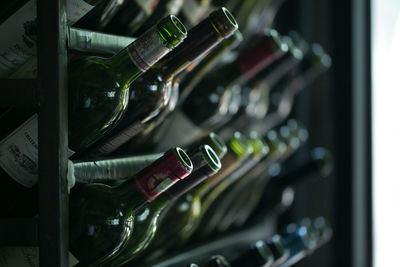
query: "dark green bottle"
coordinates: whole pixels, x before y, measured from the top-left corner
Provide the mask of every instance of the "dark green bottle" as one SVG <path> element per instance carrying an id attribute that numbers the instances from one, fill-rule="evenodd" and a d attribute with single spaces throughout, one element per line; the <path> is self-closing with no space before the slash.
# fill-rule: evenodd
<path id="1" fill-rule="evenodd" d="M 77 184 L 70 193 L 70 250 L 80 263 L 85 265 L 98 266 L 104 264 L 122 248 L 128 241 L 136 239 L 131 234 L 137 227 L 135 221 L 139 220 L 145 208 L 162 193 L 178 181 L 189 175 L 193 167 L 191 160 L 181 148 L 176 148 L 168 151 L 159 159 L 117 187 L 112 187 L 102 184 Z"/>
<path id="2" fill-rule="evenodd" d="M 120 121 L 128 107 L 129 95 L 129 86 L 138 76 L 148 69 L 186 37 L 186 29 L 175 16 L 167 16 L 125 49 L 109 59 L 97 57 L 86 57 L 74 62 L 69 65 L 69 126 L 70 132 L 69 137 L 70 149 L 81 151 L 91 145 L 113 129 Z"/>
<path id="3" fill-rule="evenodd" d="M 199 24 L 190 30 L 186 39 L 180 46 L 152 68 L 144 75 L 131 84 L 129 89 L 128 110 L 120 124 L 115 129 L 100 140 L 85 153 L 90 156 L 96 156 L 108 154 L 116 150 L 116 149 L 147 128 L 151 121 L 155 119 L 163 110 L 167 108 L 171 97 L 172 85 L 173 78 L 192 63 L 195 60 L 225 38 L 229 37 L 237 28 L 237 24 L 229 11 L 224 8 L 220 8 L 213 12 Z"/>
<path id="4" fill-rule="evenodd" d="M 193 170 L 191 174 L 183 180 L 177 183 L 167 190 L 150 204 L 134 219 L 133 223 L 134 227 L 130 234 L 130 238 L 127 242 L 114 257 L 112 257 L 108 265 L 111 266 L 120 266 L 135 258 L 143 252 L 152 240 L 155 235 L 163 235 L 163 233 L 158 230 L 160 214 L 166 209 L 168 205 L 207 178 L 215 174 L 221 167 L 221 163 L 218 157 L 211 147 L 207 145 L 201 147 L 194 153 L 189 155 L 193 163 Z M 169 225 L 169 227 L 176 227 L 176 225 Z"/>
<path id="5" fill-rule="evenodd" d="M 242 101 L 241 94 L 242 86 L 257 73 L 281 56 L 284 52 L 282 49 L 282 43 L 279 35 L 276 31 L 272 30 L 267 34 L 259 37 L 254 43 L 238 56 L 235 62 L 227 64 L 207 74 L 197 85 L 182 104 L 180 110 L 176 110 L 171 119 L 171 124 L 163 139 L 158 145 L 158 149 L 162 150 L 174 144 L 173 142 L 178 140 L 183 145 L 191 142 L 208 131 L 217 130 L 231 120 L 238 111 Z M 184 132 L 177 132 L 178 126 L 186 128 Z M 180 137 L 176 139 L 173 137 Z"/>
<path id="6" fill-rule="evenodd" d="M 202 184 L 194 188 L 189 192 L 180 198 L 169 210 L 160 226 L 160 235 L 156 236 L 152 249 L 146 257 L 151 258 L 164 254 L 168 249 L 175 248 L 185 243 L 195 232 L 201 225 L 200 223 L 204 214 L 212 201 L 214 195 L 212 193 L 216 185 L 218 184 L 238 167 L 252 153 L 252 149 L 246 137 L 238 132 L 227 142 L 227 152 L 221 160 L 222 167 L 220 171 Z M 167 227 L 170 225 L 175 225 L 175 227 Z"/>
<path id="7" fill-rule="evenodd" d="M 185 28 L 175 16 L 169 16 L 160 21 L 156 26 L 116 55 L 110 58 L 90 57 L 85 57 L 69 65 L 68 85 L 69 101 L 69 147 L 76 152 L 80 152 L 89 145 L 115 126 L 126 110 L 128 99 L 128 87 L 130 83 L 175 46 L 186 36 Z M 3 183 L 0 191 L 2 195 L 17 199 L 13 205 L 4 204 L 6 208 L 3 216 L 18 216 L 18 211 L 24 216 L 29 216 L 37 212 L 37 201 L 32 201 L 32 196 L 37 196 L 37 185 L 38 125 L 38 116 L 34 110 L 24 110 L 14 109 L 9 115 L 0 117 L 3 122 L 12 121 L 15 130 L 3 126 L 0 130 L 1 145 L 0 150 L 0 176 L 2 180 L 8 181 Z M 24 203 L 31 203 L 28 209 Z M 172 31 L 175 35 L 169 36 Z"/>

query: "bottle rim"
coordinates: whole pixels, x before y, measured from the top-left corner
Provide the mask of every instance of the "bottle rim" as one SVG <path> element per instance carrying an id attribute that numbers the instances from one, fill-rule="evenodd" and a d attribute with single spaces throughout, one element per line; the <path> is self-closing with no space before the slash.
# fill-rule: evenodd
<path id="1" fill-rule="evenodd" d="M 222 166 L 219 158 L 213 148 L 212 149 L 209 145 L 205 145 L 200 148 L 202 155 L 204 159 L 213 170 L 218 171 L 221 167 Z"/>
<path id="2" fill-rule="evenodd" d="M 226 38 L 228 37 L 236 31 L 239 27 L 234 17 L 229 11 L 229 10 L 224 7 L 221 7 L 211 13 L 209 16 L 210 21 L 214 28 L 222 37 L 222 38 Z"/>
<path id="3" fill-rule="evenodd" d="M 190 158 L 184 150 L 179 147 L 176 147 L 174 150 L 176 156 L 180 163 L 182 164 L 185 169 L 191 172 L 193 169 L 193 164 Z"/>
<path id="4" fill-rule="evenodd" d="M 169 15 L 161 19 L 157 24 L 157 29 L 158 27 L 160 37 L 162 38 L 169 48 L 172 48 L 178 45 L 186 38 L 187 34 L 187 30 L 184 24 L 174 15 Z"/>

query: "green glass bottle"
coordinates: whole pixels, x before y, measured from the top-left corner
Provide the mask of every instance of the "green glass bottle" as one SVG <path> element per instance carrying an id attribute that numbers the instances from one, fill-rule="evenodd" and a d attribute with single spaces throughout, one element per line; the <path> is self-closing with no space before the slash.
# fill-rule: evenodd
<path id="1" fill-rule="evenodd" d="M 243 39 L 242 33 L 238 30 L 231 36 L 222 42 L 214 49 L 191 71 L 185 76 L 180 85 L 180 92 L 179 103 L 183 103 L 184 101 L 196 85 L 201 81 L 203 77 L 215 67 L 225 53 L 234 49 L 238 46 Z"/>
<path id="2" fill-rule="evenodd" d="M 236 206 L 239 207 L 232 213 L 230 217 L 235 219 L 230 221 L 232 227 L 238 228 L 244 225 L 257 207 L 266 193 L 265 191 L 268 190 L 271 176 L 279 174 L 280 164 L 283 163 L 307 141 L 308 135 L 306 129 L 299 125 L 296 121 L 291 119 L 284 125 L 279 128 L 279 133 L 272 131 L 266 138 L 270 144 L 275 143 L 276 153 L 269 163 L 264 163 L 257 172 L 249 173 L 249 177 L 254 181 L 246 187 L 243 188 L 243 193 L 240 201 L 238 198 Z M 276 195 L 275 199 L 281 198 L 283 190 L 276 190 L 275 194 L 267 193 L 270 195 Z M 264 209 L 268 209 L 267 204 Z M 260 170 L 264 168 L 264 172 Z M 272 201 L 271 202 L 276 203 L 276 201 Z M 282 208 L 288 208 L 286 206 Z"/>
<path id="3" fill-rule="evenodd" d="M 229 11 L 224 8 L 220 8 L 213 12 L 204 20 L 199 24 L 188 32 L 188 36 L 184 42 L 164 59 L 153 67 L 144 75 L 131 84 L 129 89 L 128 110 L 121 122 L 114 130 L 91 147 L 86 153 L 87 155 L 96 156 L 108 154 L 112 152 L 147 128 L 151 121 L 156 119 L 162 111 L 168 108 L 169 101 L 171 97 L 172 84 L 173 78 L 190 65 L 195 60 L 225 38 L 229 37 L 237 28 L 237 24 Z"/>
<path id="4" fill-rule="evenodd" d="M 85 265 L 98 266 L 104 264 L 124 246 L 128 240 L 136 238 L 130 234 L 138 227 L 133 223 L 139 219 L 143 210 L 164 191 L 180 180 L 189 175 L 193 167 L 191 160 L 181 148 L 176 148 L 168 151 L 159 159 L 149 166 L 120 185 L 115 187 L 111 187 L 103 184 L 77 184 L 70 193 L 70 250 L 80 263 Z"/>
<path id="5" fill-rule="evenodd" d="M 36 55 L 37 51 L 36 47 L 37 43 L 37 25 L 36 0 L 15 0 L 13 1 L 3 1 L 8 4 L 2 4 L 0 14 L 0 35 L 7 38 L 2 38 L 0 50 L 0 78 L 6 78 L 14 71 L 24 64 L 29 58 Z M 67 23 L 70 25 L 74 23 L 78 20 L 103 0 L 67 0 L 66 3 Z"/>
<path id="6" fill-rule="evenodd" d="M 168 16 L 162 20 L 154 27 L 116 55 L 110 58 L 90 57 L 85 57 L 69 65 L 68 85 L 69 101 L 69 143 L 70 153 L 79 152 L 113 128 L 117 124 L 127 108 L 129 84 L 180 42 L 186 35 L 186 29 L 175 16 Z M 15 109 L 6 116 L 1 116 L 0 121 L 13 121 L 14 130 L 3 127 L 0 131 L 0 177 L 7 182 L 2 183 L 1 194 L 7 198 L 15 198 L 14 205 L 5 204 L 4 210 L 11 213 L 4 212 L 4 216 L 18 216 L 14 212 L 24 212 L 24 216 L 34 215 L 38 208 L 29 198 L 37 195 L 37 187 L 38 123 L 38 116 L 34 110 L 23 110 Z M 26 202 L 32 203 L 33 208 L 26 208 Z M 22 160 L 25 164 L 19 164 Z M 176 34 L 170 36 L 171 32 Z"/>
<path id="7" fill-rule="evenodd" d="M 231 36 L 220 43 L 206 55 L 204 59 L 196 60 L 198 61 L 190 66 L 176 78 L 175 77 L 172 83 L 172 91 L 170 104 L 156 120 L 151 123 L 138 137 L 132 140 L 124 147 L 124 151 L 138 150 L 141 152 L 145 152 L 162 151 L 158 148 L 158 144 L 164 139 L 164 134 L 170 126 L 172 113 L 184 100 L 193 88 L 202 78 L 209 71 L 217 64 L 222 55 L 235 47 L 241 42 L 242 38 L 240 31 L 236 30 Z"/>
<path id="8" fill-rule="evenodd" d="M 210 203 L 207 212 L 204 214 L 200 229 L 199 229 L 197 234 L 203 238 L 205 238 L 214 232 L 216 228 L 220 229 L 223 225 L 224 221 L 231 210 L 236 208 L 235 205 L 237 198 L 239 198 L 242 192 L 242 188 L 252 181 L 248 178 L 246 174 L 263 158 L 269 154 L 269 147 L 254 131 L 248 140 L 253 150 L 251 155 L 248 160 L 233 173 L 218 184 L 213 190 L 210 195 L 210 200 L 205 200 Z M 211 200 L 211 194 L 213 195 Z"/>
<path id="9" fill-rule="evenodd" d="M 157 235 L 152 246 L 152 252 L 147 254 L 147 258 L 154 258 L 163 254 L 169 249 L 174 248 L 183 244 L 189 239 L 200 225 L 202 217 L 208 206 L 204 201 L 208 194 L 213 190 L 214 186 L 220 182 L 238 167 L 252 152 L 252 150 L 247 138 L 238 132 L 227 142 L 227 152 L 221 160 L 222 169 L 215 175 L 183 196 L 171 207 L 160 225 L 160 235 Z M 169 225 L 175 225 L 175 227 L 166 227 Z"/>
<path id="10" fill-rule="evenodd" d="M 159 149 L 163 150 L 174 144 L 174 137 L 179 136 L 178 140 L 183 145 L 191 142 L 208 131 L 217 130 L 224 125 L 229 122 L 238 111 L 242 101 L 241 94 L 242 86 L 257 73 L 281 56 L 284 52 L 282 44 L 279 34 L 272 29 L 268 34 L 260 36 L 254 43 L 239 55 L 235 62 L 224 65 L 207 74 L 196 86 L 181 105 L 180 110 L 176 110 L 171 119 L 171 125 L 161 141 L 158 145 Z M 178 125 L 187 129 L 184 133 L 176 131 Z"/>
<path id="11" fill-rule="evenodd" d="M 69 125 L 70 133 L 69 135 L 70 147 L 77 150 L 82 150 L 98 140 L 111 130 L 119 123 L 128 107 L 129 95 L 129 86 L 140 74 L 147 70 L 163 56 L 180 43 L 186 36 L 186 29 L 175 16 L 167 16 L 133 43 L 113 57 L 109 59 L 105 59 L 97 57 L 87 57 L 74 62 L 69 65 L 69 88 L 73 88 L 73 90 L 69 89 Z"/>
<path id="12" fill-rule="evenodd" d="M 135 218 L 133 220 L 134 229 L 131 231 L 129 239 L 115 256 L 110 259 L 108 266 L 120 266 L 132 260 L 140 255 L 152 240 L 155 234 L 163 234 L 158 232 L 159 219 L 160 215 L 167 207 L 171 203 L 192 188 L 203 181 L 205 179 L 215 174 L 221 168 L 221 163 L 218 157 L 210 146 L 206 145 L 199 148 L 197 152 L 193 154 L 189 154 L 193 164 L 193 171 L 189 176 L 180 182 L 177 183 L 167 190 L 159 197 L 151 203 Z M 171 225 L 168 227 L 175 227 L 175 225 Z"/>

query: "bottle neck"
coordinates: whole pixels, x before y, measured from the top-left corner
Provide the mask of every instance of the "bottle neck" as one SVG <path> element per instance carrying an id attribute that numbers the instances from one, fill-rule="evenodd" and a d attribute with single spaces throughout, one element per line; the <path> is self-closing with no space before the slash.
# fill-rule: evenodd
<path id="1" fill-rule="evenodd" d="M 120 75 L 120 80 L 128 80 L 132 79 L 132 73 L 141 73 L 147 70 L 157 62 L 172 49 L 168 47 L 161 38 L 158 28 L 155 26 L 144 33 L 137 39 L 113 57 L 109 59 L 109 64 L 118 75 Z"/>
<path id="2" fill-rule="evenodd" d="M 179 180 L 183 179 L 190 174 L 190 170 L 177 160 L 176 149 L 172 149 L 168 151 L 160 158 L 147 167 L 143 169 L 133 177 L 122 184 L 118 190 L 125 192 L 135 190 L 140 194 L 142 198 L 149 202 L 153 201 L 153 200 Z"/>
<path id="3" fill-rule="evenodd" d="M 209 19 L 206 19 L 188 31 L 187 38 L 183 41 L 184 42 L 165 57 L 158 65 L 165 71 L 166 77 L 171 79 L 189 66 L 191 63 L 200 57 L 210 49 L 212 48 L 222 40 L 222 36 L 215 30 L 211 23 Z"/>
<path id="4" fill-rule="evenodd" d="M 131 57 L 127 49 L 124 49 L 109 59 L 107 60 L 107 64 L 113 71 L 116 74 L 118 82 L 121 84 L 124 84 L 133 80 L 134 77 L 139 74 L 143 73 L 143 70 L 136 65 L 131 58 Z"/>
<path id="5" fill-rule="evenodd" d="M 201 80 L 206 74 L 210 70 L 216 65 L 223 54 L 229 50 L 233 49 L 238 44 L 240 40 L 235 36 L 231 36 L 231 37 L 223 41 L 207 55 L 205 57 L 194 69 L 193 71 L 189 72 L 187 76 L 183 81 L 181 85 L 182 90 L 181 95 L 179 102 L 183 103 L 184 101 L 193 89 Z"/>

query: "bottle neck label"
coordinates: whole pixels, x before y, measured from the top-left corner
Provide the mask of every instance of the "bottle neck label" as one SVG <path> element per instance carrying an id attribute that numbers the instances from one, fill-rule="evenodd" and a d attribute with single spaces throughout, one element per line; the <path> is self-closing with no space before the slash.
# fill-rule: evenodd
<path id="1" fill-rule="evenodd" d="M 190 174 L 190 171 L 186 170 L 182 164 L 178 159 L 173 148 L 165 153 L 162 157 L 157 160 L 152 164 L 141 171 L 137 175 L 133 182 L 135 188 L 144 198 L 150 202 L 178 181 L 184 178 Z"/>
<path id="2" fill-rule="evenodd" d="M 142 35 L 134 42 L 127 47 L 127 51 L 132 61 L 137 67 L 143 71 L 145 71 L 158 61 L 171 50 L 163 43 L 156 27 L 152 27 L 146 32 Z"/>
<path id="3" fill-rule="evenodd" d="M 3 38 L 0 44 L 0 79 L 8 76 L 15 70 L 22 65 L 32 56 L 36 54 L 37 32 L 37 23 L 36 0 L 30 0 L 5 21 L 0 26 L 0 31 L 3 36 L 7 36 L 7 38 Z M 68 0 L 66 8 L 68 21 L 69 25 L 74 23 L 94 7 L 81 0 Z"/>
<path id="4" fill-rule="evenodd" d="M 17 182 L 22 185 L 29 188 L 34 186 L 38 180 L 38 116 L 36 113 L 0 142 L 0 165 L 7 174 Z M 70 157 L 74 152 L 70 149 L 68 153 Z"/>

